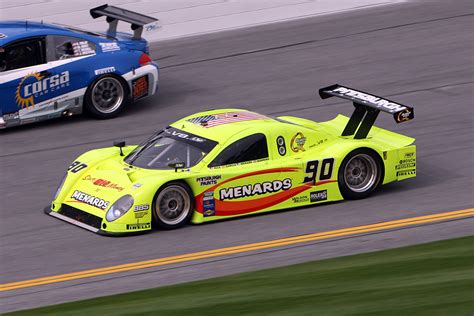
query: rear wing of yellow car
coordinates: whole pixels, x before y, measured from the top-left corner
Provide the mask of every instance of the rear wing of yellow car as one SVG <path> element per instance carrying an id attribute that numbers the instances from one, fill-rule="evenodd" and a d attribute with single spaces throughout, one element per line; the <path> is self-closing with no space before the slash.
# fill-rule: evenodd
<path id="1" fill-rule="evenodd" d="M 131 28 L 134 32 L 133 39 L 140 39 L 144 28 L 147 32 L 156 30 L 160 27 L 158 19 L 132 11 L 109 5 L 105 4 L 92 9 L 90 11 L 91 16 L 95 19 L 100 17 L 105 16 L 109 26 L 107 33 L 112 36 L 116 35 L 117 29 L 118 21 L 126 22 L 131 24 Z"/>
<path id="2" fill-rule="evenodd" d="M 350 136 L 354 135 L 354 139 L 362 139 L 366 138 L 376 119 L 380 111 L 392 114 L 397 123 L 405 122 L 414 119 L 414 108 L 380 97 L 336 84 L 320 89 L 319 94 L 322 99 L 326 99 L 334 96 L 352 101 L 355 107 L 355 109 L 343 131 L 341 136 Z"/>

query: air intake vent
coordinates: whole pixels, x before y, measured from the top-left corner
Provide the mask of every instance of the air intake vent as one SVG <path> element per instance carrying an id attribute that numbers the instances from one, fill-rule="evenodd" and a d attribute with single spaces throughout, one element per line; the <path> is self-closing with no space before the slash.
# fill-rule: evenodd
<path id="1" fill-rule="evenodd" d="M 96 216 L 70 206 L 65 204 L 62 204 L 61 209 L 59 212 L 60 214 L 77 221 L 99 229 L 100 229 L 102 218 Z"/>

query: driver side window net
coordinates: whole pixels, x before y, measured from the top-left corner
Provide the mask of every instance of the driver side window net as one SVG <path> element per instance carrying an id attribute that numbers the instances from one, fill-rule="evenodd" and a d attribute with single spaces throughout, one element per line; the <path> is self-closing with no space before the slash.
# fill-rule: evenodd
<path id="1" fill-rule="evenodd" d="M 268 158 L 268 150 L 266 138 L 264 134 L 257 134 L 251 135 L 237 141 L 225 148 L 209 165 L 209 167 L 214 167 L 247 162 Z"/>

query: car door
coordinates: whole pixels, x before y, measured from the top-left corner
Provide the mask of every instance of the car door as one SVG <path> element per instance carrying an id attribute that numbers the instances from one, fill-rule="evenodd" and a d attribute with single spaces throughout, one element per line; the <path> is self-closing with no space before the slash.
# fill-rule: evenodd
<path id="1" fill-rule="evenodd" d="M 288 149 L 281 161 L 282 168 L 294 168 L 300 170 L 293 175 L 292 181 L 299 190 L 291 199 L 286 202 L 283 206 L 288 207 L 302 206 L 308 204 L 327 201 L 329 198 L 328 190 L 334 190 L 337 186 L 334 168 L 335 158 L 325 154 L 321 155 L 320 147 L 328 140 L 323 135 L 319 135 L 316 131 L 305 128 L 301 126 L 294 125 L 288 128 L 286 132 L 286 136 L 281 136 L 287 144 Z"/>
<path id="2" fill-rule="evenodd" d="M 36 104 L 44 99 L 43 95 L 37 95 L 37 92 L 42 89 L 41 78 L 48 73 L 51 66 L 47 64 L 46 60 L 45 41 L 45 37 L 34 37 L 12 42 L 0 48 L 0 96 L 1 114 L 8 119 L 4 121 L 11 121 L 19 118 L 20 112 L 33 108 Z"/>
<path id="3" fill-rule="evenodd" d="M 201 192 L 196 198 L 196 209 L 206 217 L 224 217 L 252 213 L 265 210 L 277 209 L 279 203 L 285 199 L 286 192 L 292 188 L 292 182 L 290 177 L 283 173 L 278 163 L 272 160 L 272 154 L 268 146 L 267 136 L 263 133 L 255 133 L 241 138 L 230 143 L 208 164 L 208 175 L 197 177 L 195 181 Z"/>

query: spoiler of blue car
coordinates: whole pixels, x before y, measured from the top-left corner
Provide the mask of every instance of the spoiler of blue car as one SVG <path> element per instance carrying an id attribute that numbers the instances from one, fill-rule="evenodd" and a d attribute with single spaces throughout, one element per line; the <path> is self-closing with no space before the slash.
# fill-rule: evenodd
<path id="1" fill-rule="evenodd" d="M 105 16 L 106 20 L 109 24 L 109 28 L 107 33 L 111 35 L 115 35 L 117 30 L 118 21 L 123 21 L 131 24 L 131 28 L 134 32 L 134 38 L 140 40 L 144 27 L 146 31 L 151 31 L 155 30 L 159 28 L 159 20 L 155 18 L 132 11 L 113 6 L 105 4 L 89 10 L 91 15 L 94 19 L 100 17 Z"/>
<path id="2" fill-rule="evenodd" d="M 319 89 L 319 94 L 322 99 L 326 99 L 334 96 L 352 101 L 355 107 L 355 109 L 342 133 L 342 136 L 350 136 L 355 134 L 354 139 L 361 139 L 366 138 L 380 111 L 392 114 L 397 123 L 405 122 L 414 119 L 414 108 L 400 104 L 390 100 L 337 84 L 323 88 Z"/>

